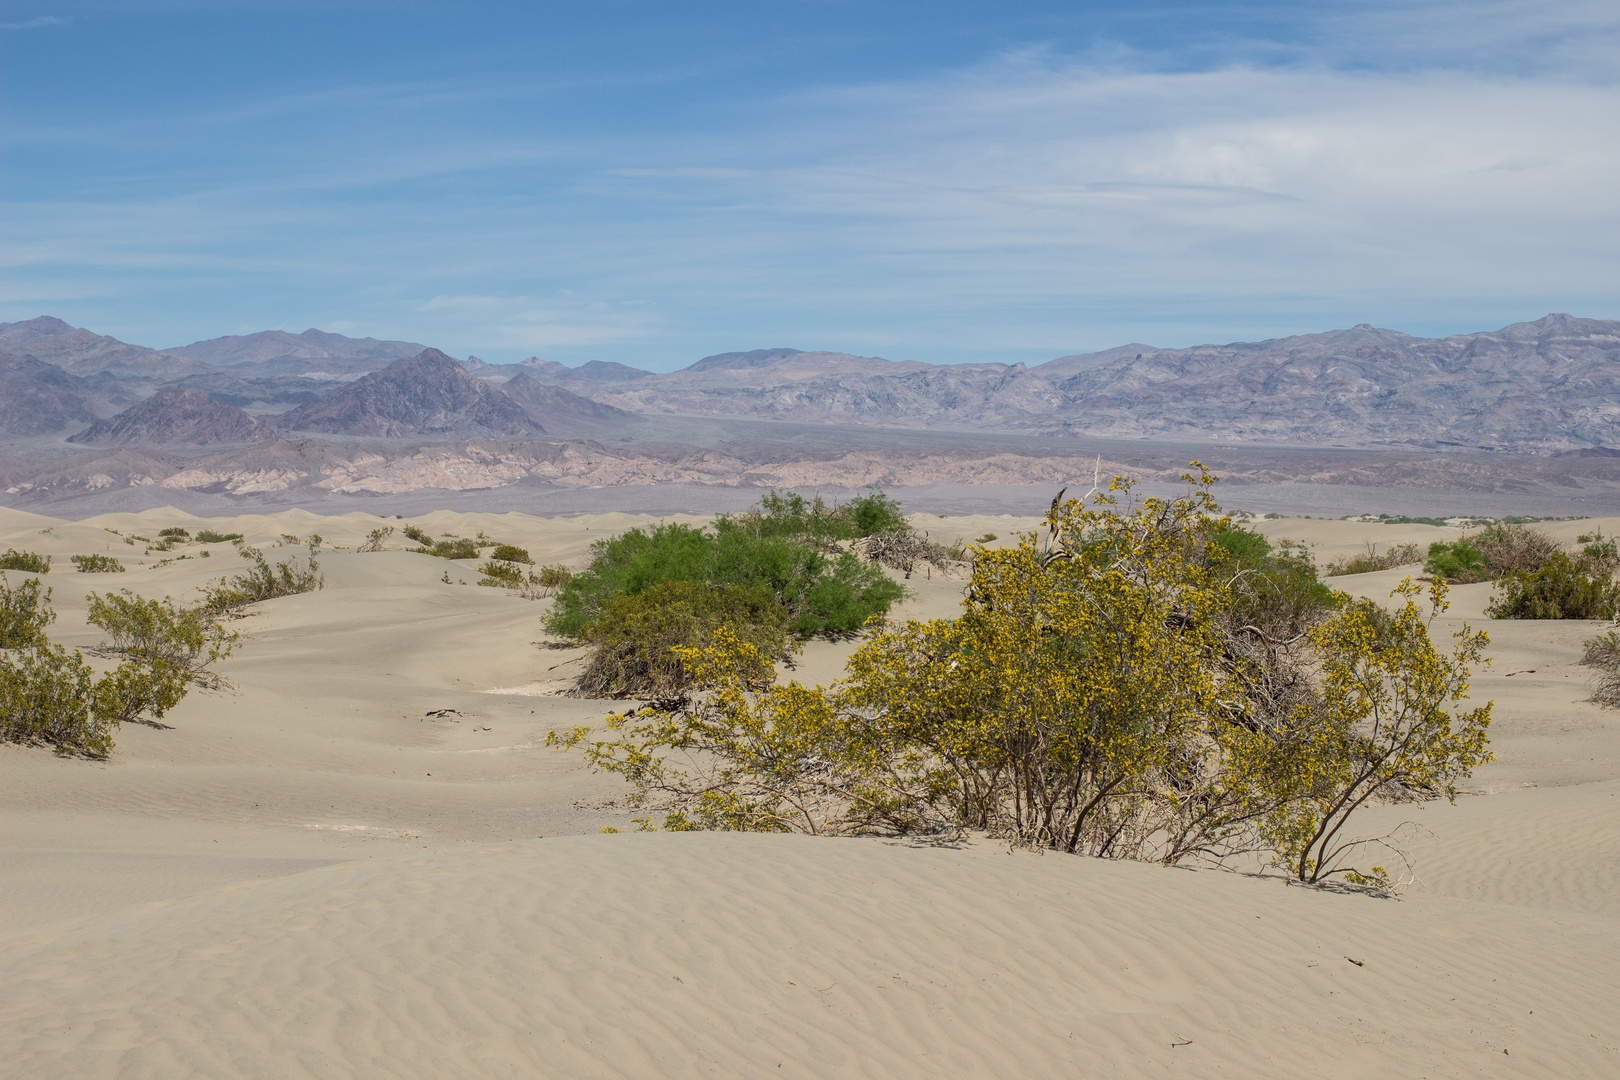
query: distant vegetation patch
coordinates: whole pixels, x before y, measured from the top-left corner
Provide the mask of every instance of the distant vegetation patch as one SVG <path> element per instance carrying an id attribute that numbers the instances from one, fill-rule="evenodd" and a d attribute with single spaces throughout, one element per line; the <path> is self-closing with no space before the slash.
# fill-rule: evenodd
<path id="1" fill-rule="evenodd" d="M 306 541 L 307 555 L 303 560 L 293 557 L 272 565 L 261 550 L 249 547 L 240 549 L 241 557 L 253 564 L 250 570 L 241 574 L 221 578 L 205 587 L 203 607 L 214 614 L 234 613 L 249 605 L 278 597 L 317 590 L 324 586 L 324 578 L 319 571 L 318 553 L 321 542 L 320 536 L 312 535 Z"/>
<path id="2" fill-rule="evenodd" d="M 79 573 L 125 573 L 125 566 L 116 558 L 108 555 L 91 553 L 93 554 L 76 554 L 69 557 Z"/>
<path id="3" fill-rule="evenodd" d="M 1338 576 L 1364 573 L 1388 569 L 1404 565 L 1420 563 L 1424 560 L 1417 544 L 1409 543 L 1396 545 L 1379 554 L 1376 543 L 1368 543 L 1366 551 L 1355 555 L 1341 555 L 1330 563 L 1326 569 L 1327 576 Z"/>
<path id="4" fill-rule="evenodd" d="M 209 529 L 198 530 L 195 539 L 200 543 L 232 543 L 244 540 L 243 534 L 237 533 L 224 533 Z"/>

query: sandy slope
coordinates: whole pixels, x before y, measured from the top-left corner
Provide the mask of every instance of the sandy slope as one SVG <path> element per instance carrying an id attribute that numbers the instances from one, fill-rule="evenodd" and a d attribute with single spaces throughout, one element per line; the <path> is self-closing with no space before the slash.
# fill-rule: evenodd
<path id="1" fill-rule="evenodd" d="M 1369 810 L 1366 832 L 1400 831 L 1419 878 L 1399 900 L 1285 887 L 1278 879 L 1014 853 L 987 841 L 953 848 L 788 837 L 598 834 L 627 820 L 619 786 L 538 745 L 546 729 L 599 717 L 600 705 L 546 694 L 579 655 L 539 634 L 540 605 L 472 584 L 472 569 L 402 552 L 331 552 L 325 591 L 271 602 L 238 624 L 244 645 L 223 667 L 235 691 L 192 694 L 162 728 L 126 727 L 109 763 L 57 759 L 43 750 L 0 745 L 4 915 L 0 1034 L 9 1076 L 645 1076 L 652 1075 L 1595 1076 L 1620 1074 L 1620 741 L 1615 714 L 1586 702 L 1585 670 L 1573 664 L 1592 624 L 1489 623 L 1494 661 L 1475 693 L 1496 700 L 1495 763 L 1481 770 L 1460 802 Z M 106 528 L 149 536 L 168 524 L 243 531 L 254 544 L 312 531 L 350 547 L 381 519 L 284 514 L 206 522 L 159 510 L 69 523 L 0 510 L 0 544 L 54 553 L 58 640 L 88 648 L 100 635 L 82 622 L 89 588 L 180 595 L 240 565 L 228 548 L 163 566 Z M 516 541 L 542 561 L 580 561 L 590 541 L 643 518 L 438 514 L 412 520 L 430 530 Z M 1294 520 L 1265 522 L 1266 531 L 1312 542 L 1323 559 L 1376 537 L 1427 542 L 1437 529 Z M 1030 520 L 949 517 L 925 522 L 937 538 L 1013 533 Z M 950 615 L 962 582 L 915 578 L 908 612 Z M 808 682 L 836 677 L 846 646 L 814 645 L 790 674 Z M 94 550 L 123 555 L 131 572 L 101 577 L 71 573 L 67 554 Z M 1481 617 L 1489 587 L 1459 588 L 1441 631 Z M 1403 571 L 1335 579 L 1358 594 L 1385 595 Z"/>

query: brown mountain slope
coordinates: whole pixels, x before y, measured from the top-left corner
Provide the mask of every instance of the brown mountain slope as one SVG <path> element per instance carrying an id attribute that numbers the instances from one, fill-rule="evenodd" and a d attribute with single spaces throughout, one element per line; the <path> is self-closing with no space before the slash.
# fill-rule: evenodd
<path id="1" fill-rule="evenodd" d="M 170 387 L 112 417 L 99 421 L 66 441 L 76 443 L 115 446 L 141 444 L 193 447 L 235 443 L 251 443 L 271 436 L 276 432 L 274 426 L 254 418 L 239 408 L 215 401 L 201 391 Z"/>
<path id="2" fill-rule="evenodd" d="M 543 434 L 546 429 L 521 405 L 494 386 L 470 375 L 457 361 L 436 349 L 427 349 L 415 356 L 395 361 L 383 369 L 346 384 L 322 400 L 305 404 L 282 416 L 277 423 L 284 430 L 387 438 L 512 436 Z"/>

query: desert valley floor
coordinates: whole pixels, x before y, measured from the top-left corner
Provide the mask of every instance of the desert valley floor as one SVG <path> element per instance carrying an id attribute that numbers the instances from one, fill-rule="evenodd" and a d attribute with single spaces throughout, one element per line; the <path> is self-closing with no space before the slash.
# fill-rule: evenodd
<path id="1" fill-rule="evenodd" d="M 1458 801 L 1369 809 L 1368 831 L 1410 821 L 1417 880 L 1396 898 L 1287 886 L 1279 876 L 1030 854 L 984 839 L 948 844 L 741 834 L 602 834 L 603 826 L 629 828 L 622 784 L 542 745 L 547 729 L 599 720 L 609 703 L 559 696 L 581 655 L 540 633 L 541 604 L 474 584 L 472 568 L 402 551 L 352 551 L 381 518 L 284 513 L 205 519 L 160 509 L 66 521 L 0 508 L 0 544 L 54 555 L 55 640 L 89 649 L 101 636 L 84 622 L 88 590 L 122 587 L 179 598 L 240 565 L 228 545 L 160 567 L 116 536 L 174 525 L 236 531 L 266 547 L 284 533 L 325 536 L 325 590 L 264 603 L 237 624 L 243 643 L 221 667 L 232 689 L 193 692 L 160 728 L 126 725 L 108 762 L 54 757 L 48 750 L 0 744 L 1 1037 L 8 1077 L 643 1077 L 647 1076 L 1596 1077 L 1620 1073 L 1620 715 L 1591 703 L 1580 644 L 1598 624 L 1490 621 L 1482 616 L 1490 585 L 1458 586 L 1440 636 L 1469 620 L 1490 630 L 1492 665 L 1475 678 L 1475 697 L 1495 700 L 1494 763 L 1479 769 Z M 647 519 L 618 513 L 551 518 L 439 511 L 409 519 L 433 532 L 477 533 L 526 547 L 539 562 L 581 562 L 591 541 Z M 1428 526 L 1280 518 L 1255 527 L 1311 544 L 1317 557 L 1457 534 Z M 1037 518 L 916 515 L 936 541 L 1032 529 Z M 963 579 L 913 577 L 902 615 L 948 616 L 958 608 Z M 833 680 L 851 645 L 813 643 L 786 678 Z M 68 554 L 124 555 L 131 571 L 115 577 L 71 573 Z M 1358 595 L 1383 597 L 1408 569 L 1333 579 Z M 1551 522 L 1560 539 L 1620 519 Z"/>

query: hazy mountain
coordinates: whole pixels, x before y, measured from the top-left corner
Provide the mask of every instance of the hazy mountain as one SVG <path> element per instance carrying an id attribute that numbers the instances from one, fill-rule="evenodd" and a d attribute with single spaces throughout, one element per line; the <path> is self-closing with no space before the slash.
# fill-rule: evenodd
<path id="1" fill-rule="evenodd" d="M 639 417 L 611 406 L 599 403 L 558 386 L 547 385 L 535 380 L 528 372 L 521 372 L 501 385 L 501 391 L 525 408 L 529 414 L 550 436 L 604 438 L 643 423 Z"/>
<path id="2" fill-rule="evenodd" d="M 1493 332 L 1430 340 L 1368 326 L 1269 341 L 1165 350 L 1135 343 L 1100 353 L 1063 357 L 1031 369 L 1018 364 L 934 365 L 781 349 L 719 354 L 682 371 L 576 391 L 632 412 L 896 426 L 1028 431 L 1041 434 L 1350 445 L 1400 445 L 1537 451 L 1620 444 L 1620 323 L 1553 315 Z"/>
<path id="3" fill-rule="evenodd" d="M 414 356 L 399 360 L 343 386 L 321 400 L 302 405 L 278 419 L 282 429 L 385 438 L 503 436 L 542 434 L 545 429 L 524 407 L 490 383 L 474 378 L 454 359 L 435 349 L 426 349 Z"/>
<path id="4" fill-rule="evenodd" d="M 258 376 L 243 373 L 252 370 L 239 368 L 190 376 L 173 384 L 177 387 L 202 391 L 217 401 L 240 407 L 274 411 L 274 405 L 285 409 L 321 399 L 332 392 L 336 384 L 330 380 L 288 375 Z"/>
<path id="5" fill-rule="evenodd" d="M 31 436 L 51 433 L 72 424 L 80 425 L 95 422 L 97 418 L 90 406 L 92 392 L 85 379 L 31 357 L 0 351 L 0 434 L 11 436 Z"/>
<path id="6" fill-rule="evenodd" d="M 348 377 L 381 369 L 394 360 L 420 354 L 427 346 L 416 343 L 365 338 L 357 339 L 312 328 L 300 334 L 278 331 L 266 331 L 245 335 L 221 337 L 166 350 L 224 368 L 252 368 L 257 375 L 315 375 L 330 378 Z"/>
<path id="7" fill-rule="evenodd" d="M 170 387 L 112 417 L 97 422 L 87 429 L 69 438 L 67 442 L 102 445 L 145 444 L 194 447 L 233 443 L 250 443 L 275 435 L 274 426 L 251 416 L 239 408 L 217 402 L 201 391 Z"/>
<path id="8" fill-rule="evenodd" d="M 1555 315 L 1494 331 L 1429 340 L 1363 324 L 1346 330 L 1259 342 L 1163 350 L 1137 344 L 1091 355 L 1063 357 L 1031 370 L 1051 382 L 1068 402 L 1042 429 L 1096 435 L 1179 438 L 1198 435 L 1249 441 L 1300 441 L 1354 445 L 1401 444 L 1525 450 L 1620 444 L 1620 323 Z"/>
<path id="9" fill-rule="evenodd" d="M 213 366 L 196 359 L 130 344 L 72 326 L 54 317 L 42 316 L 28 321 L 0 324 L 0 350 L 33 357 L 72 373 L 85 376 L 104 371 L 120 377 L 164 382 L 214 370 Z"/>

